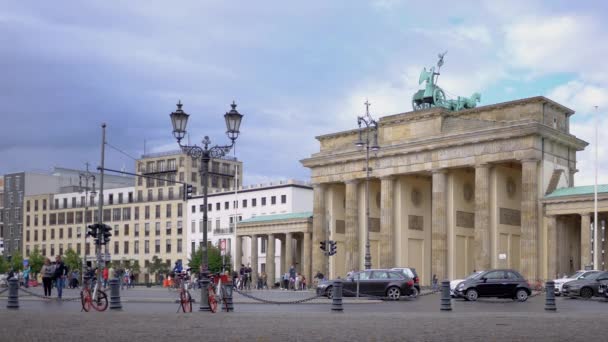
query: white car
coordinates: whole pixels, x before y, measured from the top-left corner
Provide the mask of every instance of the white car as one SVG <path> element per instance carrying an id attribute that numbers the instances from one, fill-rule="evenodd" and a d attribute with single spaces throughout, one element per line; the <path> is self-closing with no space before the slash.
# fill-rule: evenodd
<path id="1" fill-rule="evenodd" d="M 580 270 L 570 276 L 562 278 L 554 279 L 555 286 L 555 290 L 554 291 L 556 296 L 562 295 L 561 294 L 563 285 L 568 282 L 581 279 L 585 279 L 588 276 L 592 274 L 600 272 L 601 271 L 595 270 Z"/>
<path id="2" fill-rule="evenodd" d="M 8 287 L 8 275 L 6 274 L 0 274 L 0 287 Z"/>
<path id="3" fill-rule="evenodd" d="M 483 272 L 484 271 L 476 271 L 464 279 L 458 279 L 450 281 L 450 293 L 451 297 L 456 297 L 455 292 L 456 287 L 462 282 L 465 280 L 472 278 L 479 274 Z"/>

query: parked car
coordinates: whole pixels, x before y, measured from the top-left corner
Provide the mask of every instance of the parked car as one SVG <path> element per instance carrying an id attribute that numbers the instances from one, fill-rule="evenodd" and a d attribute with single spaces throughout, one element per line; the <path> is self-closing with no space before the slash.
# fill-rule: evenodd
<path id="1" fill-rule="evenodd" d="M 390 269 L 402 272 L 405 276 L 413 280 L 414 282 L 414 291 L 411 295 L 411 297 L 417 297 L 420 292 L 420 289 L 419 278 L 415 269 L 416 268 L 404 267 L 398 267 Z"/>
<path id="2" fill-rule="evenodd" d="M 521 274 L 514 270 L 506 269 L 497 269 L 493 270 L 484 271 L 473 277 L 465 280 L 457 285 L 455 293 L 457 297 L 466 298 L 464 300 L 475 301 L 480 297 L 487 297 L 510 298 L 516 299 L 522 302 L 527 300 L 531 292 L 530 286 Z"/>
<path id="3" fill-rule="evenodd" d="M 600 281 L 600 286 L 599 284 L 598 292 L 599 296 L 603 296 L 606 298 L 608 298 L 608 280 L 602 280 L 604 281 Z"/>
<path id="4" fill-rule="evenodd" d="M 584 279 L 588 277 L 589 275 L 597 273 L 602 271 L 596 270 L 580 270 L 575 273 L 567 277 L 562 278 L 554 279 L 555 287 L 555 295 L 559 296 L 562 292 L 562 288 L 565 283 L 576 280 Z"/>
<path id="5" fill-rule="evenodd" d="M 484 272 L 482 271 L 476 271 L 465 278 L 463 279 L 458 279 L 450 281 L 450 293 L 451 297 L 456 297 L 455 290 L 458 285 L 462 282 L 469 279 L 474 277 Z"/>
<path id="6" fill-rule="evenodd" d="M 599 296 L 599 286 L 601 282 L 608 280 L 608 272 L 600 272 L 591 274 L 585 278 L 572 281 L 565 283 L 562 287 L 562 295 L 571 297 L 575 297 L 590 298 L 594 296 Z"/>
<path id="7" fill-rule="evenodd" d="M 0 274 L 0 287 L 8 287 L 8 274 Z"/>
<path id="8" fill-rule="evenodd" d="M 359 293 L 362 295 L 370 295 L 382 297 L 386 297 L 391 300 L 398 300 L 403 296 L 409 296 L 415 291 L 414 282 L 411 278 L 407 277 L 402 273 L 397 271 L 385 269 L 373 269 L 352 273 L 343 280 L 343 296 L 356 296 L 357 286 L 359 282 Z M 326 296 L 332 299 L 333 291 L 333 280 L 320 282 L 316 290 L 317 294 Z"/>

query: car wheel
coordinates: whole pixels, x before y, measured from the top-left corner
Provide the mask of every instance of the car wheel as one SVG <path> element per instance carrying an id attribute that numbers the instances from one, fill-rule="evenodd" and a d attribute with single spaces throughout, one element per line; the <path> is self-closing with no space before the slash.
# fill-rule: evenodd
<path id="1" fill-rule="evenodd" d="M 415 287 L 412 288 L 412 293 L 410 295 L 411 298 L 417 298 L 419 294 L 419 292 L 417 288 Z"/>
<path id="2" fill-rule="evenodd" d="M 333 288 L 334 287 L 330 286 L 326 289 L 326 293 L 325 293 L 328 299 L 333 299 Z"/>
<path id="3" fill-rule="evenodd" d="M 466 299 L 470 301 L 476 301 L 478 298 L 478 292 L 474 289 L 470 289 L 466 291 Z"/>
<path id="4" fill-rule="evenodd" d="M 593 295 L 593 290 L 590 288 L 586 287 L 580 290 L 580 296 L 583 298 L 588 299 L 592 297 Z"/>
<path id="5" fill-rule="evenodd" d="M 390 300 L 399 300 L 401 295 L 401 292 L 399 288 L 394 286 L 392 287 L 391 287 L 387 290 L 386 295 Z"/>
<path id="6" fill-rule="evenodd" d="M 528 299 L 528 295 L 527 291 L 523 289 L 518 289 L 516 293 L 516 299 L 520 302 L 524 302 Z"/>

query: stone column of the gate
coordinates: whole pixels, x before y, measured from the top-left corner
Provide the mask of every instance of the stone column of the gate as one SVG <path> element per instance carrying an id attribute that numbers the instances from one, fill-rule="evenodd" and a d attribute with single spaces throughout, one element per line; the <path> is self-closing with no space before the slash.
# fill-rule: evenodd
<path id="1" fill-rule="evenodd" d="M 284 272 L 288 272 L 290 268 L 294 263 L 293 258 L 293 233 L 289 232 L 285 234 L 285 256 L 284 260 L 285 260 Z"/>
<path id="2" fill-rule="evenodd" d="M 586 266 L 592 265 L 591 254 L 591 231 L 590 227 L 591 221 L 591 213 L 582 213 L 581 216 L 580 245 L 581 243 L 581 263 L 580 268 L 584 270 Z"/>
<path id="3" fill-rule="evenodd" d="M 312 242 L 314 246 L 319 246 L 321 241 L 325 240 L 325 221 L 326 223 L 325 214 L 325 193 L 327 188 L 327 184 L 315 184 L 313 187 L 313 223 Z M 312 257 L 312 267 L 315 271 L 319 270 L 325 274 L 329 271 L 326 268 L 325 256 L 321 250 L 317 248 L 313 248 L 311 251 Z"/>
<path id="4" fill-rule="evenodd" d="M 236 236 L 236 241 L 234 261 L 235 270 L 239 270 L 241 263 L 242 265 L 242 236 Z"/>
<path id="5" fill-rule="evenodd" d="M 268 280 L 268 284 L 269 288 L 273 287 L 277 279 L 275 264 L 275 234 L 269 234 L 268 237 L 267 247 L 266 260 L 266 267 Z"/>
<path id="6" fill-rule="evenodd" d="M 487 164 L 475 165 L 475 228 L 475 270 L 486 270 L 490 269 L 491 260 L 490 255 L 490 196 L 489 198 L 490 166 Z"/>
<path id="7" fill-rule="evenodd" d="M 307 232 L 303 232 L 303 252 L 302 263 L 303 267 L 302 271 L 306 278 L 307 284 L 310 286 L 312 283 L 311 259 L 311 248 L 312 250 L 311 242 L 311 233 Z"/>
<path id="8" fill-rule="evenodd" d="M 557 273 L 558 265 L 558 244 L 557 223 L 556 216 L 550 215 L 552 216 L 546 216 L 547 240 L 547 279 L 553 279 L 558 277 Z"/>
<path id="9" fill-rule="evenodd" d="M 252 284 L 255 289 L 257 287 L 258 277 L 258 239 L 258 235 L 253 234 L 251 237 L 250 249 L 251 257 L 252 279 Z"/>
<path id="10" fill-rule="evenodd" d="M 394 207 L 393 203 L 394 185 L 394 176 L 381 177 L 381 201 L 380 208 L 381 206 L 380 227 L 381 231 L 380 238 L 380 252 L 381 258 L 379 264 L 381 268 L 387 268 L 394 267 L 394 220 Z"/>
<path id="11" fill-rule="evenodd" d="M 431 256 L 432 266 L 431 273 L 437 276 L 440 281 L 447 278 L 447 218 L 446 214 L 447 198 L 446 186 L 447 184 L 447 170 L 442 169 L 438 170 L 433 170 L 432 177 L 432 241 Z"/>
<path id="12" fill-rule="evenodd" d="M 522 207 L 521 234 L 521 261 L 523 275 L 530 281 L 538 280 L 538 275 L 537 271 L 538 267 L 538 200 L 538 160 L 534 159 L 522 160 Z"/>
<path id="13" fill-rule="evenodd" d="M 351 180 L 346 182 L 345 199 L 345 246 L 345 268 L 348 272 L 352 270 L 358 270 L 361 262 L 359 255 L 359 233 L 358 199 L 358 180 Z"/>

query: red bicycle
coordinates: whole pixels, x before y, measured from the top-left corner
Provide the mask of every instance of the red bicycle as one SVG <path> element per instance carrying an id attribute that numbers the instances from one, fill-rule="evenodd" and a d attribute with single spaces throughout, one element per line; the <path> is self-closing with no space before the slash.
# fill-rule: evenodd
<path id="1" fill-rule="evenodd" d="M 175 278 L 175 282 L 179 289 L 179 300 L 180 306 L 177 311 L 178 313 L 181 308 L 184 313 L 188 312 L 188 313 L 192 312 L 192 299 L 191 295 L 188 290 L 188 283 L 183 277 L 179 276 Z"/>

